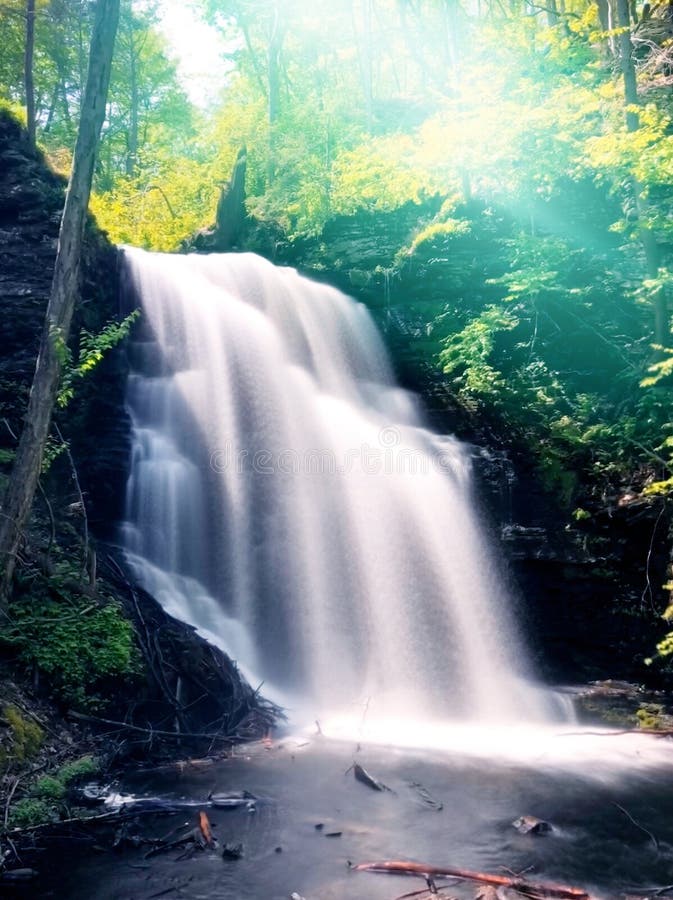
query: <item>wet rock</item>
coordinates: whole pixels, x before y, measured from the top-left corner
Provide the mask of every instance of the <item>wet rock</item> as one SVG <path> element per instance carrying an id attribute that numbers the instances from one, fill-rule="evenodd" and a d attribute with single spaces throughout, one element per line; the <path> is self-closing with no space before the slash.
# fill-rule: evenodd
<path id="1" fill-rule="evenodd" d="M 532 815 L 525 815 L 516 819 L 512 824 L 517 831 L 522 834 L 544 835 L 549 833 L 553 830 L 551 824 Z"/>
<path id="2" fill-rule="evenodd" d="M 89 782 L 74 790 L 77 804 L 82 805 L 93 806 L 103 804 L 110 795 L 111 789 L 109 784 L 105 785 L 99 782 Z"/>
<path id="3" fill-rule="evenodd" d="M 240 843 L 224 843 L 222 850 L 222 858 L 230 860 L 237 860 L 243 857 L 243 845 Z"/>
<path id="4" fill-rule="evenodd" d="M 237 792 L 211 793 L 208 797 L 209 801 L 214 807 L 222 809 L 229 809 L 244 808 L 248 809 L 255 804 L 258 798 L 247 790 Z"/>

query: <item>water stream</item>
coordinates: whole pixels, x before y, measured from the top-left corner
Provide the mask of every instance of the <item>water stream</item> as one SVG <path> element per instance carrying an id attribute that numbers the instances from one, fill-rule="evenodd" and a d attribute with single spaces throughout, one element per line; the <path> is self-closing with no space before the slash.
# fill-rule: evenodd
<path id="1" fill-rule="evenodd" d="M 499 723 L 540 722 L 562 716 L 557 699 L 534 684 L 499 568 L 480 529 L 472 491 L 469 454 L 457 440 L 435 435 L 425 427 L 414 398 L 395 384 L 383 344 L 366 309 L 334 289 L 252 255 L 171 256 L 126 249 L 125 261 L 144 312 L 144 336 L 134 344 L 128 395 L 134 438 L 124 542 L 137 578 L 173 614 L 192 623 L 234 657 L 249 678 L 265 682 L 266 692 L 309 720 L 336 710 L 358 717 L 364 703 L 371 717 Z"/>

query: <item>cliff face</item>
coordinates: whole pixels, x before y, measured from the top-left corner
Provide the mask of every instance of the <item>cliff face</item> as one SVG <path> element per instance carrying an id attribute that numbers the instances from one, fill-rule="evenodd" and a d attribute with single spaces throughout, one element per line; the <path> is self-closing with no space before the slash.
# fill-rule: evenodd
<path id="1" fill-rule="evenodd" d="M 99 700 L 114 718 L 130 724 L 128 752 L 140 755 L 155 753 L 185 754 L 185 743 L 153 741 L 147 727 L 172 731 L 178 722 L 181 733 L 196 735 L 213 728 L 213 735 L 192 752 L 204 753 L 224 735 L 236 732 L 239 737 L 260 737 L 280 713 L 244 682 L 234 663 L 185 624 L 171 618 L 153 598 L 129 584 L 109 546 L 99 555 L 95 588 L 79 575 L 84 557 L 82 512 L 70 462 L 64 453 L 55 458 L 44 477 L 22 552 L 24 565 L 16 582 L 13 608 L 26 604 L 39 615 L 65 607 L 65 622 L 84 604 L 87 613 L 111 610 L 113 626 L 125 618 L 133 622 L 134 662 L 112 678 L 100 672 Z M 49 295 L 66 184 L 28 144 L 22 129 L 12 117 L 0 110 L 0 342 L 0 492 L 22 426 Z M 54 418 L 70 447 L 85 500 L 89 529 L 98 539 L 113 538 L 123 510 L 130 445 L 130 423 L 123 404 L 127 370 L 124 347 L 113 350 L 77 387 L 75 397 L 65 410 L 56 410 Z M 81 270 L 81 293 L 73 322 L 71 346 L 75 354 L 81 329 L 96 333 L 119 313 L 118 253 L 91 219 L 87 222 Z M 67 668 L 68 653 L 88 659 L 87 631 L 76 622 L 77 651 L 68 637 L 54 654 L 58 664 L 46 666 L 30 641 L 40 648 L 40 637 L 28 638 L 21 651 L 7 634 L 0 635 L 0 697 L 7 698 L 16 687 L 8 679 L 26 683 L 31 674 L 33 691 L 65 704 L 58 687 L 61 668 Z M 76 729 L 68 740 L 72 752 L 83 753 L 82 736 Z M 98 634 L 91 644 L 103 645 L 108 634 Z M 0 801 L 9 807 L 10 799 L 0 791 Z M 68 706 L 81 702 L 68 695 Z M 139 732 L 144 736 L 136 745 L 133 740 Z"/>
<path id="2" fill-rule="evenodd" d="M 9 452 L 15 447 L 27 401 L 50 290 L 66 181 L 49 168 L 41 153 L 30 148 L 24 131 L 10 114 L 0 110 L 0 301 L 4 313 L 0 318 L 0 419 L 0 448 Z M 125 369 L 123 354 L 117 353 L 106 359 L 83 386 L 65 415 L 55 416 L 65 437 L 70 440 L 93 524 L 106 532 L 106 523 L 120 516 L 128 448 L 128 428 L 123 400 Z M 71 345 L 76 349 L 78 333 L 84 328 L 95 333 L 118 312 L 117 252 L 91 220 L 87 224 L 81 275 L 82 295 L 73 321 Z"/>
<path id="3" fill-rule="evenodd" d="M 61 178 L 48 170 L 40 156 L 29 149 L 25 134 L 16 121 L 7 114 L 0 111 L 0 251 L 2 255 L 2 266 L 0 270 L 0 299 L 4 313 L 0 319 L 0 340 L 2 348 L 0 367 L 2 398 L 2 413 L 16 427 L 24 405 L 26 388 L 32 376 L 50 286 L 63 199 L 64 183 Z M 0 435 L 4 447 L 12 446 L 12 438 L 4 427 Z"/>

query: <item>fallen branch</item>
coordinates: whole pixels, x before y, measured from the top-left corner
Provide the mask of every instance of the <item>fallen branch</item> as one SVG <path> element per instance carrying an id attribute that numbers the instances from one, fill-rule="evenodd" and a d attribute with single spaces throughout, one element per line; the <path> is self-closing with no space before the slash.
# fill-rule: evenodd
<path id="1" fill-rule="evenodd" d="M 87 826 L 128 821 L 141 815 L 173 815 L 181 811 L 179 806 L 165 807 L 139 808 L 134 805 L 132 808 L 122 806 L 118 810 L 90 816 L 73 817 L 53 822 L 44 822 L 36 825 L 13 828 L 2 833 L 9 839 L 11 837 L 15 838 L 25 835 L 52 831 L 57 832 L 65 828 L 77 826 Z"/>
<path id="2" fill-rule="evenodd" d="M 394 793 L 394 791 L 382 782 L 378 780 L 369 773 L 361 766 L 357 763 L 353 763 L 346 771 L 347 775 L 352 769 L 355 779 L 359 781 L 374 790 L 381 792 L 388 791 L 386 792 Z"/>
<path id="3" fill-rule="evenodd" d="M 365 871 L 403 875 L 410 875 L 428 878 L 449 876 L 474 881 L 489 885 L 508 887 L 534 898 L 559 898 L 559 900 L 592 900 L 589 894 L 580 888 L 548 883 L 538 883 L 522 880 L 516 877 L 484 873 L 448 867 L 434 866 L 427 864 L 396 860 L 381 861 L 362 863 L 350 867 L 356 871 Z"/>
<path id="4" fill-rule="evenodd" d="M 142 727 L 127 723 L 70 711 L 68 715 L 74 719 L 113 726 L 123 730 L 128 730 L 151 736 L 166 738 L 171 738 L 175 740 L 186 739 L 202 739 L 214 741 L 218 740 L 233 744 L 246 739 L 238 735 L 225 735 L 210 733 L 192 733 L 168 731 Z"/>
<path id="5" fill-rule="evenodd" d="M 574 736 L 591 736 L 608 737 L 628 735 L 648 735 L 660 737 L 673 737 L 673 729 L 634 728 L 629 729 L 610 731 L 586 731 L 564 732 L 558 734 L 557 737 Z"/>
<path id="6" fill-rule="evenodd" d="M 11 804 L 13 797 L 23 776 L 19 775 L 14 778 L 12 784 L 11 788 L 8 793 L 5 805 L 3 822 L 5 829 L 8 824 Z"/>
<path id="7" fill-rule="evenodd" d="M 628 810 L 616 802 L 612 801 L 613 805 L 623 813 L 635 827 L 641 831 L 649 837 L 658 853 L 660 849 L 658 840 L 655 835 L 635 820 Z"/>
<path id="8" fill-rule="evenodd" d="M 192 828 L 186 834 L 171 841 L 161 841 L 155 846 L 145 853 L 144 858 L 146 860 L 162 853 L 170 852 L 171 850 L 184 848 L 189 845 L 195 846 L 200 843 L 201 835 L 199 828 Z"/>

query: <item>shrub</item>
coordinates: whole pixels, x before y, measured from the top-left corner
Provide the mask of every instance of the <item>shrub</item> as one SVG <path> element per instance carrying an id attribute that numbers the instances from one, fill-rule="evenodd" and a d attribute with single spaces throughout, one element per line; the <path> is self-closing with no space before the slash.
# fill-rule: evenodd
<path id="1" fill-rule="evenodd" d="M 52 697 L 75 707 L 92 710 L 103 705 L 102 689 L 105 679 L 131 678 L 139 671 L 139 665 L 132 624 L 124 617 L 120 604 L 110 599 L 101 605 L 88 598 L 71 596 L 60 579 L 50 578 L 52 588 L 58 599 L 38 597 L 33 593 L 13 604 L 11 609 L 12 623 L 0 630 L 0 640 L 14 648 L 20 662 L 30 671 L 35 668 L 48 679 Z"/>

